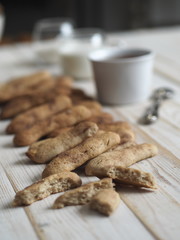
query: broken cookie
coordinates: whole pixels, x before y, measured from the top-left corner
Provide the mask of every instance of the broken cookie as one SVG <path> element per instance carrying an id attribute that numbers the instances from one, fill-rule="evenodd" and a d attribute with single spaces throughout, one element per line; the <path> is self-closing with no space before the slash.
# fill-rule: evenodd
<path id="1" fill-rule="evenodd" d="M 53 206 L 53 208 L 62 208 L 66 206 L 80 205 L 84 205 L 90 202 L 91 198 L 98 192 L 103 189 L 106 189 L 113 188 L 114 185 L 111 178 L 105 178 L 101 180 L 96 182 L 92 182 L 81 186 L 81 187 L 75 189 L 64 193 L 64 194 L 57 198 Z"/>
<path id="2" fill-rule="evenodd" d="M 117 182 L 135 186 L 140 187 L 150 188 L 153 189 L 157 189 L 157 187 L 155 179 L 153 175 L 149 173 L 136 169 L 132 168 L 128 168 L 119 166 L 107 166 L 101 169 L 103 177 L 104 176 L 109 177 L 117 181 Z"/>
<path id="3" fill-rule="evenodd" d="M 119 166 L 124 167 L 128 167 L 137 162 L 154 156 L 158 153 L 158 149 L 155 145 L 151 144 L 143 143 L 145 144 L 141 144 L 133 146 L 119 150 L 114 149 L 113 151 L 106 152 L 100 155 L 93 159 L 86 165 L 85 170 L 86 175 L 94 175 L 100 177 L 104 177 L 102 169 L 105 167 L 110 166 L 114 166 L 118 167 Z"/>
<path id="4" fill-rule="evenodd" d="M 47 197 L 52 194 L 65 191 L 72 188 L 78 187 L 81 185 L 81 181 L 80 177 L 76 174 L 71 172 L 63 172 L 61 173 L 52 175 L 37 182 L 25 188 L 24 190 L 17 192 L 13 203 L 14 206 L 27 205 L 29 205 L 36 201 L 43 199 Z"/>
<path id="5" fill-rule="evenodd" d="M 118 206 L 120 202 L 120 198 L 118 193 L 113 189 L 103 189 L 95 194 L 92 198 L 90 202 L 90 208 L 99 212 L 107 216 L 111 215 L 116 209 Z"/>

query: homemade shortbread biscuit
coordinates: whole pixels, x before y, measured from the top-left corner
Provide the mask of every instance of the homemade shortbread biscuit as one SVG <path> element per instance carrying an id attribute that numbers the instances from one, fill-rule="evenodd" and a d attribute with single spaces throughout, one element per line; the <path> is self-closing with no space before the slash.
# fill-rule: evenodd
<path id="1" fill-rule="evenodd" d="M 113 151 L 106 152 L 100 155 L 93 159 L 86 165 L 85 170 L 86 175 L 94 175 L 100 177 L 104 177 L 103 173 L 104 174 L 102 170 L 103 168 L 109 166 L 113 166 L 117 167 L 119 166 L 124 167 L 128 167 L 137 162 L 154 156 L 158 153 L 158 149 L 155 145 L 151 144 L 143 143 L 145 144 L 134 145 L 136 146 L 131 146 L 127 148 L 119 150 L 114 149 Z"/>
<path id="2" fill-rule="evenodd" d="M 85 139 L 94 135 L 95 135 L 98 130 L 98 128 L 96 124 L 91 122 L 82 122 L 72 128 L 68 131 L 67 131 L 52 139 L 48 139 L 37 142 L 32 144 L 26 154 L 32 161 L 39 163 L 44 163 L 49 161 L 57 155 L 65 151 L 74 147 L 85 140 Z"/>
<path id="3" fill-rule="evenodd" d="M 0 103 L 5 102 L 15 97 L 28 94 L 28 93 L 32 93 L 38 89 L 42 87 L 48 82 L 52 82 L 52 77 L 49 72 L 44 71 L 42 72 L 40 72 L 26 76 L 21 77 L 10 81 L 4 84 L 0 85 Z"/>
<path id="4" fill-rule="evenodd" d="M 94 136 L 87 139 L 83 142 L 77 146 L 60 154 L 53 159 L 46 167 L 43 172 L 42 176 L 45 177 L 50 175 L 56 173 L 64 171 L 71 171 L 75 169 L 83 164 L 87 161 L 97 156 L 111 148 L 112 146 L 116 145 L 120 142 L 120 138 L 118 134 L 111 132 L 103 132 L 102 130 L 102 133 L 97 134 Z"/>
<path id="5" fill-rule="evenodd" d="M 149 188 L 153 189 L 157 189 L 157 187 L 155 179 L 153 175 L 149 173 L 136 169 L 132 168 L 128 168 L 119 166 L 107 166 L 101 169 L 103 177 L 104 176 L 109 177 L 119 182 L 120 183 L 124 183 L 130 185 L 141 187 Z"/>
<path id="6" fill-rule="evenodd" d="M 65 127 L 72 126 L 84 120 L 89 118 L 92 114 L 91 111 L 84 106 L 78 106 L 72 107 L 68 109 L 61 113 L 52 116 L 51 118 L 40 121 L 36 123 L 27 129 L 24 130 L 16 134 L 14 140 L 14 144 L 17 146 L 24 146 L 29 145 L 35 142 L 42 137 L 47 135 L 54 130 L 59 127 Z"/>
<path id="7" fill-rule="evenodd" d="M 52 100 L 47 103 L 41 105 L 33 108 L 19 115 L 13 119 L 7 128 L 7 132 L 10 133 L 17 133 L 31 126 L 35 123 L 42 120 L 46 119 L 57 113 L 62 111 L 70 107 L 71 107 L 72 104 L 70 98 L 62 95 L 63 96 L 58 96 L 56 97 Z"/>
<path id="8" fill-rule="evenodd" d="M 57 198 L 53 206 L 53 208 L 62 208 L 66 206 L 80 205 L 84 205 L 90 202 L 91 198 L 98 192 L 103 189 L 106 189 L 113 188 L 114 185 L 111 178 L 105 178 L 101 180 L 96 182 L 93 182 L 83 185 L 82 186 L 64 193 L 64 194 Z"/>
<path id="9" fill-rule="evenodd" d="M 115 122 L 108 124 L 99 124 L 99 129 L 107 131 L 110 131 L 115 132 L 119 134 L 121 138 L 121 144 L 127 142 L 133 141 L 135 140 L 135 136 L 133 131 L 132 130 L 130 125 L 126 122 L 125 122 L 117 121 L 119 122 Z"/>
<path id="10" fill-rule="evenodd" d="M 81 181 L 80 177 L 76 174 L 71 172 L 63 172 L 61 173 L 52 175 L 37 182 L 28 187 L 23 190 L 16 193 L 15 199 L 13 203 L 14 206 L 24 205 L 28 205 L 33 203 L 34 202 L 45 198 L 52 194 L 65 191 L 72 188 L 78 187 L 81 185 Z"/>
<path id="11" fill-rule="evenodd" d="M 120 202 L 120 198 L 118 193 L 113 189 L 103 189 L 95 194 L 92 198 L 90 202 L 90 208 L 94 210 L 96 210 L 101 213 L 108 216 L 112 214 L 118 206 Z"/>

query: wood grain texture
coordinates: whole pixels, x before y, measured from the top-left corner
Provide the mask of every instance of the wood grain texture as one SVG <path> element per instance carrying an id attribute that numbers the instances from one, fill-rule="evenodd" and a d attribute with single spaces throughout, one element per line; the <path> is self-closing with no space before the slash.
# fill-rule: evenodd
<path id="1" fill-rule="evenodd" d="M 156 124 L 149 126 L 143 126 L 138 124 L 138 119 L 150 103 L 150 101 L 137 104 L 115 107 L 110 107 L 104 106 L 104 110 L 113 114 L 115 120 L 129 121 L 135 131 L 138 144 L 139 143 L 147 142 L 156 144 L 159 150 L 159 155 L 133 165 L 134 168 L 140 169 L 151 173 L 156 177 L 159 190 L 154 192 L 141 189 L 129 188 L 119 185 L 117 189 L 123 201 L 115 213 L 108 218 L 100 215 L 90 210 L 88 206 L 69 207 L 59 210 L 55 210 L 51 209 L 53 203 L 59 194 L 53 195 L 26 208 L 11 208 L 10 205 L 14 198 L 15 192 L 24 188 L 40 178 L 45 165 L 39 165 L 31 162 L 25 155 L 27 148 L 15 148 L 12 143 L 13 135 L 5 136 L 5 129 L 10 121 L 0 121 L 0 194 L 1 198 L 0 225 L 1 238 L 4 240 L 19 239 L 28 239 L 53 240 L 57 239 L 68 240 L 84 239 L 91 240 L 98 239 L 149 240 L 157 239 L 160 240 L 178 240 L 180 233 L 180 189 L 179 185 L 180 179 L 180 133 L 179 129 L 180 125 L 180 58 L 180 27 L 163 30 L 159 29 L 148 31 L 143 30 L 139 31 L 110 35 L 111 40 L 120 38 L 128 42 L 129 46 L 136 46 L 150 48 L 156 52 L 155 67 L 154 75 L 152 81 L 152 90 L 164 86 L 173 88 L 176 93 L 173 99 L 166 101 L 162 106 L 160 113 L 160 118 Z M 1 75 L 0 82 L 6 82 L 10 78 L 19 76 L 42 70 L 42 65 L 32 64 L 37 61 L 34 52 L 36 47 L 32 44 L 23 44 L 0 48 L 0 69 Z M 75 87 L 79 87 L 92 97 L 95 92 L 95 87 L 92 81 L 75 82 Z M 54 74 L 60 73 L 59 66 L 54 65 L 45 68 Z M 92 177 L 86 177 L 81 173 L 83 182 L 95 181 L 98 178 Z"/>

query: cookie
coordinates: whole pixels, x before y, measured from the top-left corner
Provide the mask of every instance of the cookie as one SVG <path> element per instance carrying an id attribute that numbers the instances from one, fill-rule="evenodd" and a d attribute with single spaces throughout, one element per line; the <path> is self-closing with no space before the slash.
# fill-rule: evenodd
<path id="1" fill-rule="evenodd" d="M 24 190 L 17 192 L 13 203 L 14 206 L 27 205 L 33 204 L 32 203 L 45 198 L 52 194 L 65 191 L 72 188 L 78 187 L 81 185 L 81 181 L 80 177 L 76 174 L 71 172 L 63 172 L 61 173 L 52 175 L 37 182 L 25 188 Z"/>
<path id="2" fill-rule="evenodd" d="M 62 133 L 58 136 L 52 139 L 51 138 L 33 143 L 26 154 L 32 161 L 39 163 L 44 163 L 49 161 L 55 157 L 59 154 L 63 152 L 76 146 L 82 142 L 87 138 L 92 136 L 95 135 L 98 130 L 98 128 L 96 124 L 91 122 L 83 122 L 76 125 L 77 126 L 71 128 L 67 131 Z"/>
<path id="3" fill-rule="evenodd" d="M 41 137 L 46 136 L 51 132 L 59 127 L 63 128 L 64 127 L 72 126 L 84 120 L 89 118 L 92 114 L 91 111 L 84 106 L 78 106 L 72 107 L 61 113 L 52 116 L 51 118 L 39 121 L 30 127 L 29 128 L 17 133 L 15 136 L 14 140 L 14 144 L 17 146 L 26 146 L 31 144 L 35 142 L 41 138 Z"/>
<path id="4" fill-rule="evenodd" d="M 113 151 L 106 152 L 100 155 L 93 159 L 86 165 L 85 170 L 86 175 L 94 175 L 100 177 L 104 177 L 102 169 L 105 167 L 110 166 L 114 167 L 113 166 L 117 167 L 119 166 L 124 167 L 128 167 L 137 162 L 154 156 L 158 153 L 158 149 L 155 145 L 151 144 L 143 143 L 145 144 L 141 144 L 118 150 L 114 149 Z"/>
<path id="5" fill-rule="evenodd" d="M 31 126 L 35 123 L 42 120 L 46 119 L 57 113 L 62 111 L 70 107 L 71 107 L 72 104 L 70 98 L 62 95 L 58 96 L 52 100 L 46 103 L 39 106 L 33 108 L 21 114 L 14 118 L 8 126 L 7 129 L 7 133 L 17 133 Z"/>
<path id="6" fill-rule="evenodd" d="M 139 187 L 143 187 L 153 189 L 157 189 L 157 185 L 155 179 L 153 175 L 149 173 L 136 169 L 132 168 L 128 168 L 119 166 L 106 166 L 101 169 L 103 177 L 104 176 L 109 177 L 115 180 L 120 183 L 126 184 Z"/>
<path id="7" fill-rule="evenodd" d="M 45 177 L 50 175 L 56 173 L 64 171 L 71 171 L 75 169 L 83 164 L 89 160 L 97 156 L 111 148 L 112 146 L 116 145 L 120 142 L 120 138 L 118 134 L 111 132 L 103 132 L 101 133 L 96 135 L 85 140 L 85 141 L 73 148 L 60 154 L 53 159 L 46 167 L 43 172 L 42 176 Z"/>
<path id="8" fill-rule="evenodd" d="M 111 215 L 116 209 L 119 206 L 120 202 L 120 197 L 118 193 L 113 189 L 103 189 L 95 194 L 92 198 L 90 202 L 90 208 L 99 212 L 107 216 Z"/>
<path id="9" fill-rule="evenodd" d="M 89 183 L 70 191 L 66 192 L 55 200 L 55 202 L 53 206 L 53 208 L 62 208 L 66 206 L 80 205 L 84 205 L 90 202 L 90 201 L 94 195 L 98 192 L 103 189 L 106 189 L 113 188 L 114 185 L 111 178 L 105 178 L 99 181 Z"/>

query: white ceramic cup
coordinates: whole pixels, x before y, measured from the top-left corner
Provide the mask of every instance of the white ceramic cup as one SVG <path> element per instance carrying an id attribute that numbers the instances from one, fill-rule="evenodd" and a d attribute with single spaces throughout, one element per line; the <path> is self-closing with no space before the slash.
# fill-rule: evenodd
<path id="1" fill-rule="evenodd" d="M 125 104 L 139 102 L 143 101 L 148 98 L 150 94 L 151 84 L 151 76 L 153 64 L 154 54 L 151 50 L 143 49 L 134 49 L 126 48 L 122 49 L 118 48 L 105 49 L 92 52 L 89 56 L 89 58 L 92 64 L 94 75 L 94 77 L 97 89 L 98 98 L 102 103 L 109 104 Z"/>

